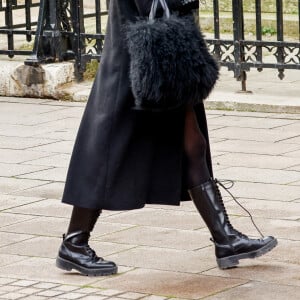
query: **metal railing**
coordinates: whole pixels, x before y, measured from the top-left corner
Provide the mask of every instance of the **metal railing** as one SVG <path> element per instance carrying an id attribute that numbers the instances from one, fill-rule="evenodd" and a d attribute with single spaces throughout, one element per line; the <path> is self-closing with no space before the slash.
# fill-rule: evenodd
<path id="1" fill-rule="evenodd" d="M 274 38 L 270 40 L 267 36 L 263 35 L 264 28 L 262 25 L 263 17 L 262 8 L 263 0 L 257 0 L 253 1 L 254 6 L 253 13 L 255 20 L 255 32 L 251 38 L 245 38 L 246 32 L 245 27 L 244 0 L 232 0 L 232 19 L 233 23 L 232 28 L 233 38 L 222 38 L 220 33 L 222 29 L 220 25 L 220 19 L 219 0 L 213 0 L 214 38 L 206 40 L 210 47 L 212 52 L 217 58 L 223 66 L 227 66 L 230 70 L 234 71 L 235 77 L 242 82 L 242 90 L 246 92 L 246 72 L 255 67 L 259 72 L 266 68 L 271 68 L 278 69 L 280 79 L 284 79 L 284 69 L 300 69 L 300 1 L 294 1 L 295 11 L 293 19 L 298 29 L 298 36 L 294 36 L 292 41 L 285 41 L 285 37 L 288 36 L 288 32 L 284 30 L 284 12 L 283 8 L 287 1 L 279 0 L 273 1 L 274 7 L 274 18 L 276 26 L 273 30 Z"/>
<path id="2" fill-rule="evenodd" d="M 104 30 L 108 12 L 109 0 L 91 0 L 86 3 L 82 0 L 43 0 L 39 1 L 31 0 L 0 0 L 0 36 L 0 41 L 6 36 L 6 43 L 1 43 L 0 53 L 12 57 L 16 55 L 27 55 L 25 63 L 31 65 L 37 65 L 41 63 L 68 60 L 75 60 L 75 75 L 78 80 L 82 79 L 87 63 L 93 59 L 100 60 L 105 36 Z M 254 23 L 254 32 L 250 38 L 248 34 L 247 22 L 244 11 L 246 1 L 240 0 L 233 0 L 229 4 L 227 15 L 231 23 L 228 31 L 224 36 L 222 24 L 223 17 L 219 7 L 221 1 L 215 0 L 207 1 L 207 5 L 212 4 L 205 12 L 213 25 L 213 36 L 206 39 L 211 51 L 217 58 L 222 66 L 226 66 L 234 72 L 235 77 L 242 81 L 242 90 L 246 91 L 246 72 L 253 68 L 261 71 L 265 68 L 271 68 L 278 69 L 280 79 L 284 78 L 284 69 L 300 69 L 300 0 L 292 1 L 295 7 L 293 21 L 298 27 L 298 36 L 286 39 L 287 33 L 284 27 L 284 6 L 286 1 L 280 0 L 274 0 L 274 14 L 275 26 L 272 38 L 265 36 L 263 28 L 264 15 L 262 8 L 264 2 L 260 0 L 253 1 L 252 16 Z M 30 43 L 35 36 L 32 49 L 19 50 L 20 36 L 24 43 Z M 15 12 L 23 12 L 24 22 L 18 22 L 17 18 L 13 18 Z M 200 23 L 202 20 L 203 6 L 200 12 Z M 5 21 L 1 25 L 1 20 Z"/>

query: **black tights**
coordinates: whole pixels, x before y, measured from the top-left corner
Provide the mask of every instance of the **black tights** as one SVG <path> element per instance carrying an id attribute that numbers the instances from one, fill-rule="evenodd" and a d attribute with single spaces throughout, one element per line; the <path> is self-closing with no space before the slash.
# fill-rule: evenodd
<path id="1" fill-rule="evenodd" d="M 92 231 L 101 212 L 101 210 L 95 209 L 90 209 L 74 206 L 73 208 L 69 226 L 67 234 L 78 231 L 90 232 Z"/>
<path id="2" fill-rule="evenodd" d="M 194 111 L 193 106 L 188 106 L 187 108 L 185 120 L 184 139 L 184 147 L 188 165 L 188 189 L 199 185 L 205 182 L 210 178 L 210 174 L 207 163 L 206 154 L 207 145 L 206 140 L 199 128 L 195 112 Z"/>
<path id="3" fill-rule="evenodd" d="M 188 106 L 185 119 L 184 140 L 184 147 L 188 165 L 188 189 L 207 181 L 210 177 L 210 173 L 207 165 L 206 156 L 206 147 L 207 149 L 206 141 L 199 128 L 194 110 L 192 106 Z M 79 231 L 91 232 L 102 210 L 82 208 L 74 206 L 73 209 L 69 227 L 68 229 L 68 233 Z"/>

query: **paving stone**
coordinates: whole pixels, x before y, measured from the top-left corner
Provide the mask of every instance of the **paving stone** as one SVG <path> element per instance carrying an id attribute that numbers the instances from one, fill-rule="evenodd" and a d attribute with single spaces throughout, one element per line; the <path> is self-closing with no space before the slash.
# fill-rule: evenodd
<path id="1" fill-rule="evenodd" d="M 69 164 L 70 159 L 70 155 L 68 154 L 55 154 L 50 156 L 42 158 L 29 161 L 21 165 L 26 165 L 43 166 L 54 167 L 67 168 Z"/>
<path id="2" fill-rule="evenodd" d="M 54 167 L 54 168 L 47 169 L 39 171 L 33 171 L 33 172 L 22 175 L 17 176 L 17 178 L 34 179 L 40 180 L 44 180 L 56 182 L 64 182 L 66 178 L 67 168 L 58 168 Z"/>
<path id="3" fill-rule="evenodd" d="M 2 227 L 3 227 L 14 224 L 23 222 L 24 221 L 31 220 L 35 218 L 34 216 L 29 216 L 13 214 L 8 213 L 4 212 L 0 212 L 1 221 L 0 224 L 0 228 L 2 231 Z"/>
<path id="4" fill-rule="evenodd" d="M 145 294 L 133 292 L 126 292 L 128 293 L 123 293 L 120 295 L 119 296 L 120 298 L 127 299 L 140 299 L 144 297 L 145 295 Z"/>
<path id="5" fill-rule="evenodd" d="M 63 109 L 59 109 L 54 111 L 53 110 L 51 111 L 35 115 L 35 116 L 33 119 L 32 116 L 25 116 L 20 119 L 16 124 L 25 125 L 23 126 L 28 126 L 41 125 L 39 126 L 47 125 L 47 123 L 55 121 L 60 121 L 61 119 L 65 119 L 67 115 L 66 111 L 63 107 Z"/>
<path id="6" fill-rule="evenodd" d="M 41 296 L 33 295 L 32 294 L 28 300 L 42 300 L 49 299 L 49 297 Z M 27 296 L 26 299 L 28 298 Z"/>
<path id="7" fill-rule="evenodd" d="M 7 299 L 19 299 L 24 297 L 24 294 L 21 294 L 16 292 L 13 292 L 9 293 L 1 295 L 2 298 Z"/>
<path id="8" fill-rule="evenodd" d="M 50 139 L 56 140 L 73 141 L 73 143 L 75 139 L 77 134 L 77 129 L 75 128 L 66 128 L 62 129 L 58 128 L 54 128 L 49 132 L 47 132 L 47 138 Z M 33 136 L 36 138 L 44 138 L 45 136 L 45 134 L 38 134 Z"/>
<path id="9" fill-rule="evenodd" d="M 286 201 L 292 201 L 299 198 L 300 192 L 300 188 L 296 186 L 283 185 L 275 184 L 259 183 L 247 182 L 243 182 L 235 181 L 232 189 L 230 190 L 233 195 L 240 198 L 259 199 L 272 200 L 288 202 Z M 222 194 L 226 196 L 226 192 L 222 190 Z M 218 175 L 217 178 L 221 179 Z"/>
<path id="10" fill-rule="evenodd" d="M 76 117 L 77 118 L 68 117 L 61 119 L 48 122 L 46 122 L 48 123 L 44 126 L 51 129 L 52 128 L 56 128 L 62 129 L 69 128 L 73 130 L 78 128 L 80 124 L 80 118 Z M 290 120 L 289 123 L 292 123 Z M 287 121 L 286 123 L 288 123 Z"/>
<path id="11" fill-rule="evenodd" d="M 46 126 L 38 126 L 40 125 L 33 126 L 29 126 L 10 124 L 6 123 L 3 127 L 0 123 L 0 135 L 2 136 L 21 137 L 25 138 L 26 137 L 32 137 L 35 135 L 40 134 L 44 136 L 45 138 L 46 133 L 50 131 Z"/>
<path id="12" fill-rule="evenodd" d="M 300 186 L 300 181 L 296 181 L 298 182 L 293 182 L 289 184 L 291 185 Z"/>
<path id="13" fill-rule="evenodd" d="M 6 103 L 1 103 L 1 115 L 13 114 L 13 116 L 16 112 L 16 107 L 18 107 L 17 114 L 19 116 L 26 116 L 30 115 L 31 119 L 33 114 L 37 115 L 49 112 L 53 112 L 58 111 L 62 109 L 61 107 L 57 107 L 42 105 L 35 105 L 40 103 L 30 103 L 31 101 L 30 99 L 26 100 L 23 101 L 26 103 L 22 103 L 18 97 L 18 106 L 14 103 L 9 103 L 9 98 L 4 98 L 7 100 Z M 17 98 L 11 98 L 13 99 L 11 100 L 15 99 Z"/>
<path id="14" fill-rule="evenodd" d="M 152 294 L 159 294 L 164 296 L 183 297 L 183 298 L 196 299 L 209 295 L 213 293 L 219 292 L 246 282 L 245 280 L 229 278 L 223 278 L 213 276 L 209 277 L 200 275 L 174 272 L 159 271 L 143 269 L 137 269 L 123 275 L 103 280 L 93 284 L 94 286 L 98 286 L 102 288 L 116 288 L 125 291 Z"/>
<path id="15" fill-rule="evenodd" d="M 27 287 L 27 288 L 20 289 L 18 292 L 22 294 L 29 295 L 33 295 L 41 292 L 43 290 L 31 287 Z"/>
<path id="16" fill-rule="evenodd" d="M 300 276 L 299 278 L 300 265 L 284 263 L 272 260 L 267 262 L 257 259 L 255 260 L 243 260 L 242 267 L 236 268 L 234 269 L 222 270 L 215 268 L 206 272 L 202 273 L 203 275 L 216 276 L 227 278 L 237 278 L 241 280 L 251 280 L 260 281 L 264 283 L 273 283 L 287 285 L 296 286 L 300 287 Z"/>
<path id="17" fill-rule="evenodd" d="M 297 171 L 300 172 L 300 163 L 299 165 L 295 165 L 286 169 L 287 170 Z"/>
<path id="18" fill-rule="evenodd" d="M 300 161 L 300 156 L 297 160 L 297 158 L 288 157 L 279 155 L 261 155 L 257 154 L 237 153 L 226 153 L 225 155 L 219 156 L 214 159 L 214 163 L 223 166 L 227 166 L 244 167 L 262 169 L 276 169 L 280 170 L 284 169 L 288 170 L 292 170 L 296 163 Z"/>
<path id="19" fill-rule="evenodd" d="M 43 291 L 39 293 L 38 292 L 38 296 L 52 297 L 56 297 L 62 295 L 62 292 L 60 291 L 48 290 L 44 290 L 46 291 Z"/>
<path id="20" fill-rule="evenodd" d="M 25 234 L 20 234 L 13 232 L 12 233 L 6 232 L 0 232 L 0 247 L 1 247 L 12 244 L 22 241 L 30 239 L 34 237 L 33 235 Z"/>
<path id="21" fill-rule="evenodd" d="M 78 291 L 77 292 L 85 294 L 92 294 L 99 293 L 100 289 L 96 288 L 86 287 L 85 287 L 78 289 Z"/>
<path id="22" fill-rule="evenodd" d="M 62 294 L 56 297 L 59 299 L 77 299 L 81 298 L 80 299 L 84 296 L 86 295 L 79 293 L 66 293 Z"/>
<path id="23" fill-rule="evenodd" d="M 295 132 L 289 132 L 277 129 L 272 129 L 274 130 L 269 129 L 249 128 L 244 128 L 228 126 L 228 127 L 223 128 L 215 130 L 211 135 L 216 138 L 235 140 L 240 140 L 257 141 L 275 143 L 273 142 L 279 141 L 283 139 L 292 138 L 295 136 Z M 284 141 L 287 142 L 289 141 Z"/>
<path id="24" fill-rule="evenodd" d="M 300 156 L 300 150 L 296 150 L 294 151 L 288 151 L 284 153 L 284 156 L 288 157 L 292 157 L 298 159 Z"/>
<path id="25" fill-rule="evenodd" d="M 90 295 L 86 296 L 82 298 L 79 299 L 86 300 L 99 300 L 110 299 L 112 298 L 108 298 L 105 296 L 93 295 Z M 121 299 L 119 298 L 113 298 L 117 300 L 117 299 Z"/>
<path id="26" fill-rule="evenodd" d="M 289 127 L 286 125 L 290 125 L 289 129 L 290 128 L 293 128 L 293 130 L 297 130 L 293 127 L 294 122 L 295 124 L 297 120 L 280 119 L 253 117 L 249 115 L 245 116 L 237 115 L 239 116 L 231 116 L 227 115 L 229 116 L 224 116 L 219 118 L 209 119 L 208 122 L 209 128 L 211 124 L 212 125 L 219 125 L 246 128 L 268 129 L 275 128 L 282 126 Z"/>
<path id="27" fill-rule="evenodd" d="M 173 211 L 158 209 L 153 209 L 148 207 L 144 209 L 142 214 L 141 211 L 130 211 L 125 213 L 112 216 L 103 219 L 103 222 L 108 222 L 125 224 L 142 225 L 149 226 L 170 228 L 181 229 L 195 229 L 205 227 L 205 223 L 204 223 L 199 215 L 196 211 L 192 212 L 182 211 Z"/>
<path id="28" fill-rule="evenodd" d="M 240 204 L 241 204 L 255 217 L 277 219 L 296 220 L 300 219 L 300 204 L 292 202 L 284 202 L 267 200 L 247 199 L 243 199 L 239 198 L 238 200 Z M 248 216 L 247 212 L 245 211 L 238 205 L 233 201 L 229 202 L 231 203 L 226 203 L 226 208 L 229 214 L 237 215 L 242 216 Z"/>
<path id="29" fill-rule="evenodd" d="M 12 195 L 8 195 L 0 194 L 0 210 L 7 210 L 11 208 L 17 207 L 28 204 L 33 203 L 37 204 L 37 202 L 42 200 L 42 198 L 32 197 L 25 197 Z"/>
<path id="30" fill-rule="evenodd" d="M 47 237 L 43 236 L 41 237 L 35 237 L 30 239 L 23 242 L 18 242 L 8 246 L 0 248 L 0 266 L 2 259 L 2 254 L 15 254 L 17 258 L 21 259 L 23 258 L 17 255 L 27 256 L 31 256 L 34 252 L 34 256 L 41 257 L 52 258 L 56 258 L 59 247 L 62 241 L 62 237 Z M 93 249 L 103 256 L 105 256 L 121 252 L 132 248 L 132 246 L 125 245 L 112 243 L 98 242 L 91 239 L 90 244 Z M 3 257 L 3 261 L 5 262 L 5 257 Z M 1 232 L 0 235 L 1 238 Z"/>
<path id="31" fill-rule="evenodd" d="M 122 293 L 123 292 L 118 290 L 112 289 L 106 289 L 102 290 L 98 293 L 105 296 L 109 296 L 109 297 L 118 295 Z"/>
<path id="32" fill-rule="evenodd" d="M 214 250 L 212 246 L 196 251 L 192 251 L 147 247 L 143 246 L 106 257 L 122 265 L 151 269 L 179 272 L 198 273 L 213 268 L 216 264 Z"/>
<path id="33" fill-rule="evenodd" d="M 12 164 L 0 163 L 0 176 L 3 177 L 11 177 L 21 175 L 28 173 L 41 171 L 44 170 L 49 169 L 49 167 L 32 166 L 16 164 Z"/>
<path id="34" fill-rule="evenodd" d="M 228 140 L 221 143 L 217 143 L 211 146 L 212 152 L 217 151 L 227 152 L 232 153 L 243 153 L 265 155 L 278 155 L 283 154 L 286 156 L 291 156 L 286 154 L 292 152 L 299 150 L 299 145 L 293 144 L 284 144 L 284 145 L 277 143 L 258 142 L 254 141 L 230 140 Z"/>
<path id="35" fill-rule="evenodd" d="M 21 289 L 21 287 L 17 286 L 7 285 L 5 286 L 1 286 L 0 289 L 1 292 L 8 292 L 6 293 L 11 292 L 15 292 Z"/>
<path id="36" fill-rule="evenodd" d="M 4 177 L 0 177 L 0 189 L 1 193 L 9 193 L 22 191 L 26 189 L 43 185 L 49 183 L 49 181 L 44 181 L 27 179 L 13 178 Z"/>
<path id="37" fill-rule="evenodd" d="M 295 132 L 299 134 L 300 130 L 300 123 L 294 120 L 289 124 L 287 124 L 282 127 L 283 130 L 287 132 Z M 288 121 L 287 119 L 286 121 Z"/>
<path id="38" fill-rule="evenodd" d="M 66 117 L 71 118 L 76 118 L 79 120 L 80 120 L 83 114 L 84 110 L 85 102 L 84 105 L 83 105 L 76 107 L 69 106 L 67 105 L 58 110 L 46 112 L 42 115 L 48 120 L 49 120 L 48 117 L 51 116 L 59 117 L 59 119 L 65 119 Z M 50 121 L 54 121 L 52 120 L 50 119 Z"/>
<path id="39" fill-rule="evenodd" d="M 161 296 L 152 295 L 148 296 L 145 297 L 141 299 L 145 300 L 165 300 L 168 298 Z"/>
<path id="40" fill-rule="evenodd" d="M 38 152 L 53 153 L 59 153 L 70 154 L 72 151 L 74 144 L 74 142 L 72 141 L 57 141 L 59 142 L 52 143 L 48 145 L 38 146 L 37 146 L 31 149 Z"/>
<path id="41" fill-rule="evenodd" d="M 0 285 L 7 285 L 9 284 L 17 281 L 16 279 L 8 278 L 6 278 L 0 277 Z"/>
<path id="42" fill-rule="evenodd" d="M 140 245 L 158 247 L 182 250 L 193 250 L 198 249 L 202 247 L 208 246 L 212 243 L 209 240 L 209 235 L 199 231 L 191 230 L 179 230 L 162 228 L 148 227 L 141 226 L 137 227 L 115 233 L 110 234 L 99 239 L 104 241 L 111 242 L 121 243 L 135 245 Z"/>
<path id="43" fill-rule="evenodd" d="M 237 287 L 233 288 L 229 290 L 207 298 L 205 299 L 214 300 L 225 300 L 240 299 L 241 295 L 243 300 L 262 299 L 272 299 L 277 300 L 292 299 L 296 299 L 300 292 L 300 287 L 294 286 L 283 285 L 275 284 L 271 284 L 253 281 Z"/>
<path id="44" fill-rule="evenodd" d="M 272 235 L 277 238 L 294 240 L 295 241 L 300 241 L 300 222 L 288 220 L 270 219 L 255 217 L 255 222 L 257 225 L 265 235 Z M 240 218 L 235 218 L 230 221 L 236 228 L 238 230 L 246 234 L 253 236 L 259 236 L 256 230 L 252 224 L 250 218 L 244 217 L 238 217 Z"/>
<path id="45" fill-rule="evenodd" d="M 61 286 L 57 286 L 53 289 L 55 290 L 65 292 L 69 292 L 74 291 L 79 289 L 79 287 L 78 286 L 66 285 L 59 285 Z M 86 289 L 82 289 L 80 290 L 84 290 Z M 87 289 L 89 289 L 88 287 Z"/>
<path id="46" fill-rule="evenodd" d="M 100 256 L 104 256 L 105 257 L 109 255 L 121 253 L 122 252 L 131 249 L 135 247 L 134 245 L 128 245 L 117 243 L 112 243 L 94 240 L 95 239 L 91 238 L 90 243 L 91 246 Z"/>
<path id="47" fill-rule="evenodd" d="M 7 277 L 12 278 L 31 280 L 35 280 L 43 282 L 60 284 L 83 285 L 89 285 L 97 280 L 93 277 L 83 276 L 76 272 L 65 272 L 59 269 L 55 265 L 55 260 L 47 258 L 38 258 L 34 257 L 26 260 L 21 261 L 9 266 L 0 267 L 0 271 L 2 275 L 6 275 Z M 39 288 L 43 288 L 43 284 L 38 284 L 33 287 Z"/>
<path id="48" fill-rule="evenodd" d="M 106 223 L 101 221 L 101 219 L 98 220 L 96 224 L 92 234 L 92 238 L 104 240 L 106 238 L 106 234 L 108 236 L 110 236 L 110 234 L 117 233 L 121 231 L 131 228 L 135 227 L 131 225 L 121 224 Z M 103 235 L 103 239 L 102 237 Z"/>
<path id="49" fill-rule="evenodd" d="M 33 215 L 59 217 L 63 217 L 68 218 L 71 216 L 72 206 L 70 205 L 62 205 L 61 201 L 60 201 L 56 199 L 48 199 L 28 204 L 24 203 L 24 205 L 16 207 L 12 209 L 6 210 L 6 212 L 24 214 L 29 215 L 29 214 Z M 1 206 L 1 199 L 0 201 L 0 208 Z"/>
<path id="50" fill-rule="evenodd" d="M 47 282 L 40 282 L 35 285 L 34 286 L 35 288 L 44 289 L 49 289 L 58 287 L 58 284 Z"/>
<path id="51" fill-rule="evenodd" d="M 300 180 L 300 173 L 296 171 L 275 170 L 267 169 L 261 169 L 257 170 L 256 168 L 234 167 L 230 167 L 223 170 L 218 171 L 218 176 L 221 178 L 229 178 L 232 180 L 255 182 L 266 183 L 279 184 L 283 185 Z"/>
<path id="52" fill-rule="evenodd" d="M 287 137 L 283 140 L 279 142 L 281 143 L 294 144 L 298 144 L 299 146 L 300 142 L 300 136 L 298 136 L 300 135 L 288 138 Z"/>
<path id="53" fill-rule="evenodd" d="M 21 195 L 29 197 L 35 196 L 36 197 L 46 198 L 51 199 L 61 199 L 62 197 L 64 186 L 66 184 L 59 182 L 50 182 L 52 183 L 45 184 L 31 188 L 21 191 L 13 192 L 14 195 Z"/>
<path id="54" fill-rule="evenodd" d="M 51 139 L 53 140 L 43 138 L 21 137 L 1 136 L 0 137 L 0 147 L 1 149 L 20 150 L 30 149 L 30 148 L 43 145 L 48 145 L 48 144 L 56 142 L 56 140 Z"/>
<path id="55" fill-rule="evenodd" d="M 0 247 L 0 253 L 6 253 L 25 256 L 32 256 L 34 253 L 34 256 L 43 257 L 54 258 L 57 256 L 57 252 L 62 241 L 62 238 L 46 237 L 35 237 L 35 238 L 21 242 L 15 243 L 11 245 L 4 247 Z M 0 259 L 1 261 L 1 254 Z"/>
<path id="56" fill-rule="evenodd" d="M 68 224 L 68 220 L 63 218 L 45 217 L 35 217 L 34 219 L 20 223 L 8 226 L 5 227 L 5 231 L 13 233 L 32 234 L 36 235 L 51 236 L 57 236 L 61 237 L 63 232 L 64 233 L 66 229 Z"/>
<path id="57" fill-rule="evenodd" d="M 6 266 L 4 265 L 14 264 L 16 262 L 26 259 L 26 257 L 22 256 L 15 255 L 9 254 L 0 254 L 0 266 Z M 0 280 L 1 282 L 1 278 Z"/>
<path id="58" fill-rule="evenodd" d="M 261 258 L 262 261 L 266 261 L 275 260 L 282 262 L 300 265 L 300 241 L 295 241 L 284 239 L 279 239 L 278 242 L 278 246 L 273 250 L 262 257 Z"/>
<path id="59" fill-rule="evenodd" d="M 25 287 L 31 286 L 38 283 L 37 281 L 27 280 L 20 280 L 18 281 L 17 281 L 11 284 L 11 285 Z"/>

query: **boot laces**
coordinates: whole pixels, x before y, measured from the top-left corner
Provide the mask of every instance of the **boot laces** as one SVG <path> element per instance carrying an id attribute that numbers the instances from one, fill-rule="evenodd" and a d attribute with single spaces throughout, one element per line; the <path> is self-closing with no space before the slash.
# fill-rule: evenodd
<path id="1" fill-rule="evenodd" d="M 230 189 L 234 186 L 234 182 L 231 180 L 221 180 L 215 179 L 217 193 L 222 207 L 224 212 L 225 218 L 228 225 L 232 230 L 240 236 L 245 238 L 249 238 L 246 235 L 240 232 L 233 227 L 229 220 L 229 218 L 223 201 L 221 193 L 219 189 L 218 185 L 222 187 L 232 198 L 248 215 L 253 225 L 261 237 L 263 238 L 264 236 L 254 221 L 253 217 L 249 211 L 237 200 L 229 190 Z M 229 186 L 225 185 L 229 184 Z"/>
<path id="2" fill-rule="evenodd" d="M 87 252 L 92 258 L 96 257 L 96 252 L 87 244 L 85 247 L 85 248 Z"/>

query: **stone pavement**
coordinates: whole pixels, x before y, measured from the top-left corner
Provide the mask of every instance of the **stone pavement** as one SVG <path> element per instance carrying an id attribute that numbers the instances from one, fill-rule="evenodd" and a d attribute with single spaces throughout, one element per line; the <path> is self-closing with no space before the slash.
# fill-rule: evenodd
<path id="1" fill-rule="evenodd" d="M 65 273 L 55 267 L 55 257 L 70 216 L 70 207 L 60 203 L 67 167 L 78 126 L 85 104 L 54 101 L 44 99 L 0 98 L 0 299 L 116 299 L 147 299 L 151 300 L 174 299 L 299 299 L 300 291 L 300 114 L 257 113 L 209 110 L 208 115 L 216 178 L 236 180 L 232 192 L 253 214 L 257 223 L 265 234 L 271 234 L 279 238 L 278 248 L 257 260 L 242 261 L 239 268 L 222 271 L 217 268 L 210 236 L 191 202 L 184 202 L 181 207 L 161 206 L 148 206 L 143 210 L 120 212 L 104 212 L 94 230 L 91 243 L 98 253 L 119 263 L 119 275 L 107 277 L 85 277 L 74 272 Z M 233 224 L 240 230 L 253 236 L 257 235 L 248 217 L 227 195 L 226 202 Z"/>

